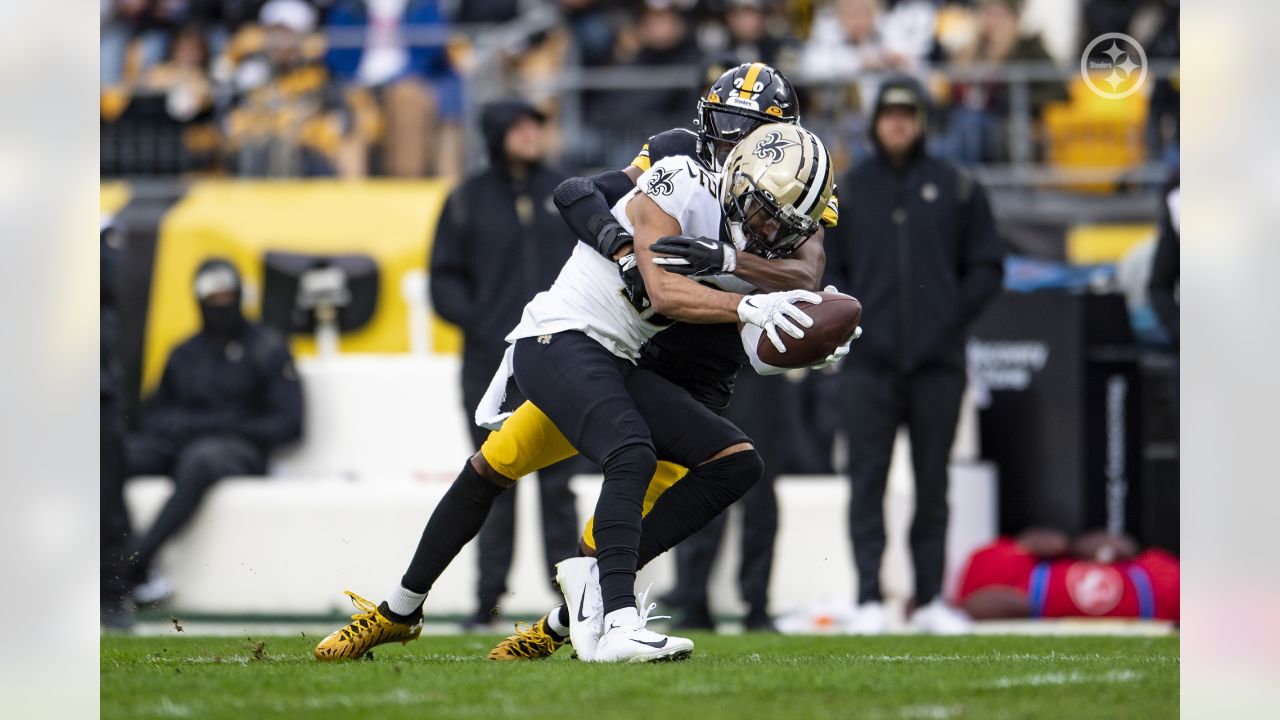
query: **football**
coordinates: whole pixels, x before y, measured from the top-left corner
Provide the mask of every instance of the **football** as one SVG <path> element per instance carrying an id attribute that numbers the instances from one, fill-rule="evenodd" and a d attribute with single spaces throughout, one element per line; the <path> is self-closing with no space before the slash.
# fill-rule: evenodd
<path id="1" fill-rule="evenodd" d="M 806 367 L 822 361 L 853 336 L 860 322 L 862 307 L 856 298 L 842 293 L 820 292 L 823 302 L 816 305 L 801 301 L 796 303 L 796 307 L 802 310 L 814 320 L 813 326 L 804 330 L 804 338 L 794 338 L 780 329 L 778 333 L 787 349 L 787 353 L 779 353 L 767 336 L 762 333 L 757 346 L 757 353 L 760 360 L 775 367 L 790 368 Z"/>

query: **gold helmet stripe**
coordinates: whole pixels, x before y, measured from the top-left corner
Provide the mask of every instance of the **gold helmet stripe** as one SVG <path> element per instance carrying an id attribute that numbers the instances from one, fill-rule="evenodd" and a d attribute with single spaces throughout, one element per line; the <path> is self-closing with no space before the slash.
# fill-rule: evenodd
<path id="1" fill-rule="evenodd" d="M 756 62 L 751 65 L 747 72 L 740 89 L 740 99 L 751 99 L 756 81 L 761 71 L 764 67 L 764 63 Z"/>

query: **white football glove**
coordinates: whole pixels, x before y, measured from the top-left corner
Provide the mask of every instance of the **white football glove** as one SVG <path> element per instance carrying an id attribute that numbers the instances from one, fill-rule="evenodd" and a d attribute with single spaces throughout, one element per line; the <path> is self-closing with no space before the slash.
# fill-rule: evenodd
<path id="1" fill-rule="evenodd" d="M 777 331 L 779 327 L 793 338 L 799 339 L 804 337 L 804 332 L 792 320 L 807 328 L 813 325 L 814 320 L 794 305 L 798 300 L 820 305 L 822 298 L 815 293 L 801 290 L 788 291 L 746 296 L 738 306 L 739 317 L 743 322 L 758 326 L 765 332 L 770 341 L 780 353 L 786 353 L 786 348 Z"/>
<path id="2" fill-rule="evenodd" d="M 839 347 L 830 355 L 822 361 L 812 366 L 811 369 L 820 370 L 833 366 L 850 353 L 851 347 L 853 341 L 861 337 L 862 333 L 862 328 L 858 326 L 849 341 Z M 834 285 L 829 285 L 823 288 L 823 292 L 835 293 L 839 292 Z"/>

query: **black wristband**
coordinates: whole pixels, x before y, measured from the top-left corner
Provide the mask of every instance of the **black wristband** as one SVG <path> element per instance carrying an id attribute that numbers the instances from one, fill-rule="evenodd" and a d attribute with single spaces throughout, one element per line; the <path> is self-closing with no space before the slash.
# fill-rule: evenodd
<path id="1" fill-rule="evenodd" d="M 625 245 L 633 241 L 632 235 L 625 230 L 612 214 L 600 214 L 592 217 L 589 222 L 589 228 L 595 241 L 596 248 L 598 252 L 608 258 L 612 258 L 615 253 Z"/>

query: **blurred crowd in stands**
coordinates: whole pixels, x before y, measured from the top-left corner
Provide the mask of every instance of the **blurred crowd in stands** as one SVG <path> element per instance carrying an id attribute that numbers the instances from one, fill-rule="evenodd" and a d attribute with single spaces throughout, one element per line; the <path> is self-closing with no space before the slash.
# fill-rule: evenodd
<path id="1" fill-rule="evenodd" d="M 865 147 L 867 106 L 882 72 L 908 72 L 921 80 L 940 109 L 930 139 L 940 152 L 963 163 L 1010 161 L 1007 124 L 1015 109 L 1009 70 L 1021 66 L 1050 70 L 1026 76 L 1025 111 L 1030 113 L 1033 159 L 1071 161 L 1071 134 L 1120 134 L 1115 143 L 1089 155 L 1093 162 L 1163 160 L 1177 147 L 1177 75 L 1157 74 L 1152 90 L 1133 97 L 1131 114 L 1103 128 L 1078 122 L 1090 99 L 1074 91 L 1080 52 L 1094 36 L 1121 28 L 1141 41 L 1151 62 L 1178 58 L 1177 0 L 728 0 L 101 0 L 101 100 L 102 172 L 107 176 L 222 174 L 261 177 L 463 176 L 469 158 L 482 156 L 479 139 L 465 136 L 474 107 L 512 93 L 531 100 L 551 119 L 553 156 L 575 168 L 625 165 L 645 136 L 672 126 L 687 126 L 707 68 L 760 60 L 777 66 L 804 89 L 805 124 L 824 135 L 843 168 Z"/>
<path id="2" fill-rule="evenodd" d="M 983 184 L 954 165 L 1038 163 L 1060 168 L 1124 170 L 1144 161 L 1176 169 L 1178 136 L 1178 0 L 258 0 L 101 0 L 101 160 L 103 177 L 441 177 L 460 182 L 440 217 L 430 269 L 435 310 L 465 333 L 463 395 L 469 416 L 501 357 L 505 333 L 528 297 L 553 279 L 570 244 L 549 196 L 565 171 L 570 174 L 627 166 L 650 134 L 690 125 L 707 81 L 739 63 L 762 61 L 780 68 L 801 90 L 803 123 L 823 137 L 835 160 L 847 219 L 826 235 L 828 280 L 886 308 L 907 288 L 964 288 L 965 303 L 938 294 L 928 322 L 902 323 L 920 337 L 868 320 L 868 337 L 841 369 L 765 379 L 743 374 L 736 421 L 747 430 L 753 418 L 784 429 L 749 433 L 767 442 L 768 475 L 849 472 L 862 499 L 849 525 L 871 535 L 858 538 L 860 578 L 876 579 L 883 547 L 882 499 L 897 428 L 904 417 L 921 449 L 915 455 L 919 508 L 931 497 L 934 514 L 912 527 L 918 601 L 936 598 L 941 588 L 948 458 L 965 379 L 962 329 L 999 290 L 1007 226 L 999 232 Z M 225 261 L 203 269 L 194 282 L 203 324 L 171 357 L 138 437 L 127 438 L 118 414 L 128 402 L 111 340 L 119 275 L 109 249 L 123 241 L 123 227 L 103 219 L 103 621 L 128 626 L 127 596 L 148 603 L 173 591 L 149 567 L 159 547 L 188 521 L 208 489 L 224 476 L 262 473 L 270 450 L 301 435 L 301 393 L 289 353 L 273 332 L 240 316 L 240 278 Z M 1178 347 L 1179 193 L 1177 171 L 1164 173 L 1157 232 L 1131 285 L 1148 295 L 1166 344 Z M 1155 65 L 1150 88 L 1123 100 L 1103 99 L 1082 87 L 1080 53 L 1092 39 L 1119 28 L 1138 39 Z M 748 502 L 745 537 L 765 546 L 743 554 L 760 562 L 740 572 L 750 630 L 771 628 L 765 601 L 777 511 L 768 482 Z M 482 533 L 476 626 L 491 621 L 512 557 L 514 497 L 511 493 Z M 685 545 L 675 603 L 688 627 L 710 627 L 706 582 L 724 522 Z M 912 285 L 900 273 L 864 260 L 899 256 L 869 249 L 872 242 L 899 242 L 903 232 L 932 250 L 916 257 L 965 257 L 961 276 Z M 131 538 L 122 497 L 126 476 L 169 473 L 176 487 L 155 527 Z M 543 474 L 545 527 L 572 529 L 566 537 L 546 536 L 548 562 L 570 551 L 577 538 L 567 467 Z M 861 163 L 878 122 L 910 126 L 909 140 L 890 164 Z M 887 628 L 877 582 L 859 587 L 863 633 Z M 881 190 L 892 187 L 891 171 L 915 203 L 910 220 Z M 532 265 L 519 249 L 531 237 L 551 243 Z M 1075 188 L 1109 192 L 1116 184 L 1079 181 Z M 928 165 L 930 175 L 899 172 L 912 163 Z M 271 380 L 273 393 L 249 392 Z"/>

